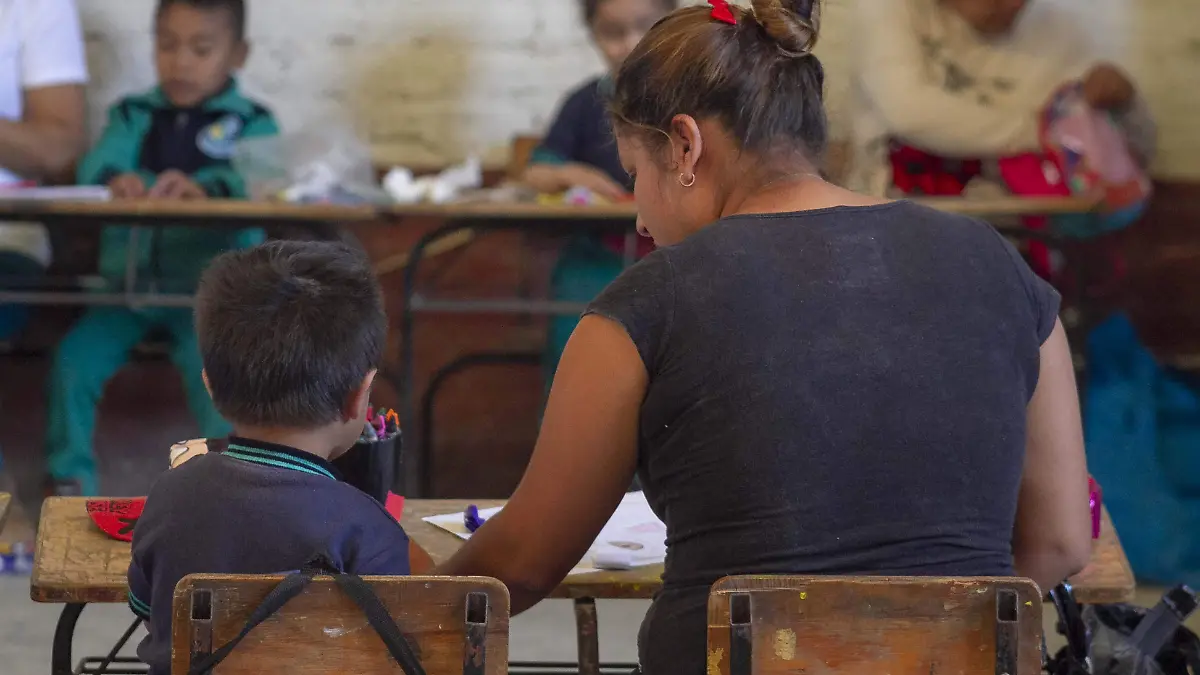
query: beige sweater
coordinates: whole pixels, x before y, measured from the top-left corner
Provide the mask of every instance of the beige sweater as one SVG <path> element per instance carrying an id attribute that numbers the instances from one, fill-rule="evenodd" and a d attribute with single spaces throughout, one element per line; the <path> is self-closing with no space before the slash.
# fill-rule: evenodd
<path id="1" fill-rule="evenodd" d="M 852 138 L 847 183 L 852 189 L 882 195 L 891 187 L 891 173 L 887 158 L 889 137 L 941 156 L 956 158 L 996 158 L 1039 149 L 1037 115 L 1052 93 L 1061 85 L 1079 78 L 1101 60 L 1073 11 L 1052 0 L 1031 0 L 1011 34 L 1001 39 L 987 40 L 971 29 L 956 13 L 942 7 L 939 0 L 857 0 L 852 95 Z M 1148 159 L 1153 153 L 1154 127 L 1144 103 L 1139 99 L 1119 120 L 1139 154 Z"/>

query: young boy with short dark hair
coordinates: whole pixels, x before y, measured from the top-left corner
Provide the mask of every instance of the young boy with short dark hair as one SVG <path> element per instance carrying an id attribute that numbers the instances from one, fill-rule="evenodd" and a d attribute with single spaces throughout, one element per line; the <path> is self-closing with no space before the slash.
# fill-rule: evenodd
<path id="1" fill-rule="evenodd" d="M 231 163 L 237 141 L 279 133 L 270 111 L 239 92 L 235 78 L 250 50 L 244 36 L 246 15 L 245 0 L 158 0 L 155 18 L 155 66 L 159 85 L 147 92 L 123 98 L 112 107 L 104 134 L 78 167 L 79 184 L 109 186 L 115 199 L 160 199 L 246 198 L 246 184 Z M 130 350 L 154 330 L 165 331 L 172 341 L 171 359 L 182 375 L 188 404 L 203 436 L 223 436 L 230 427 L 215 411 L 202 383 L 190 309 L 178 307 L 98 307 L 88 310 L 58 346 L 48 384 L 48 414 L 45 446 L 51 491 L 61 494 L 95 494 L 98 490 L 92 445 L 97 404 L 109 379 L 127 362 Z M 102 231 L 98 270 L 114 289 L 123 289 L 128 260 L 132 255 L 138 274 L 140 291 L 153 289 L 170 293 L 191 293 L 205 265 L 221 252 L 262 243 L 263 230 L 174 226 L 153 228 L 112 225 Z"/>
<path id="2" fill-rule="evenodd" d="M 137 652 L 156 675 L 170 672 L 172 593 L 181 578 L 192 573 L 268 574 L 295 570 L 320 554 L 345 573 L 403 575 L 410 573 L 408 538 L 396 520 L 373 498 L 342 481 L 331 461 L 353 446 L 364 428 L 371 388 L 386 340 L 386 320 L 379 288 L 367 260 L 352 247 L 335 243 L 279 241 L 217 257 L 201 278 L 196 305 L 196 325 L 206 384 L 216 407 L 234 426 L 225 451 L 199 455 L 162 475 L 152 488 L 134 533 L 128 603 L 148 623 L 149 633 Z"/>

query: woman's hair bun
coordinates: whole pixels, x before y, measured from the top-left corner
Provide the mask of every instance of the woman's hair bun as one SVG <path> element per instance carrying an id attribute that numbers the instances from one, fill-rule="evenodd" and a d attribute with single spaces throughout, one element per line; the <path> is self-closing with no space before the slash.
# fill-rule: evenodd
<path id="1" fill-rule="evenodd" d="M 797 57 L 809 56 L 815 46 L 818 38 L 820 24 L 821 0 L 751 0 L 754 21 L 760 25 L 769 38 L 775 42 L 781 51 L 790 56 Z"/>

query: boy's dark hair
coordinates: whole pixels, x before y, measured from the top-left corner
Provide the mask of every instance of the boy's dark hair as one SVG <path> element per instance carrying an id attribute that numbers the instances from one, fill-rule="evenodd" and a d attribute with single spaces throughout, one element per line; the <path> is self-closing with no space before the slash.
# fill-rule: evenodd
<path id="1" fill-rule="evenodd" d="M 820 22 L 820 0 L 751 0 L 752 8 L 730 5 L 737 24 L 728 24 L 712 17 L 712 7 L 703 5 L 679 9 L 659 22 L 624 61 L 616 77 L 611 109 L 617 125 L 647 132 L 643 135 L 652 143 L 664 143 L 672 118 L 678 114 L 719 120 L 744 150 L 769 160 L 780 154 L 803 153 L 813 164 L 819 163 L 827 142 L 827 122 L 823 102 L 824 70 L 812 50 L 817 40 Z"/>
<path id="2" fill-rule="evenodd" d="M 247 425 L 309 429 L 337 421 L 348 397 L 368 372 L 381 364 L 387 328 L 380 288 L 364 254 L 342 243 L 274 241 L 257 247 L 225 253 L 214 260 L 202 275 L 196 299 L 196 326 L 200 351 L 215 407 L 228 421 Z"/>
<path id="3" fill-rule="evenodd" d="M 591 25 L 600 6 L 609 0 L 582 0 L 582 8 L 585 21 L 587 25 Z M 678 7 L 678 0 L 654 0 L 662 7 L 664 12 L 670 12 L 674 10 Z"/>
<path id="4" fill-rule="evenodd" d="M 157 20 L 166 9 L 173 5 L 181 4 L 207 11 L 220 10 L 228 12 L 235 40 L 240 41 L 245 39 L 246 13 L 245 0 L 159 0 L 155 16 Z"/>

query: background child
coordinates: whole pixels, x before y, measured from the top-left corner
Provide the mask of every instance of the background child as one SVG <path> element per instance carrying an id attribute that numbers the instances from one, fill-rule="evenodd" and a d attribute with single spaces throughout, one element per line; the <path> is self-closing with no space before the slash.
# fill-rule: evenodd
<path id="1" fill-rule="evenodd" d="M 159 0 L 156 16 L 156 64 L 159 86 L 146 93 L 123 99 L 111 108 L 109 123 L 97 146 L 84 158 L 77 175 L 81 184 L 109 185 L 115 198 L 193 199 L 245 197 L 246 187 L 230 163 L 237 140 L 279 132 L 269 111 L 240 94 L 233 76 L 245 63 L 249 48 L 244 38 L 245 10 L 244 0 Z M 183 376 L 188 402 L 204 436 L 223 436 L 229 428 L 212 406 L 201 379 L 190 309 L 101 307 L 89 310 L 66 336 L 57 351 L 49 382 L 46 448 L 49 473 L 56 492 L 93 494 L 97 488 L 92 447 L 96 405 L 108 380 L 127 361 L 129 352 L 153 329 L 164 329 L 173 338 L 172 360 Z M 189 293 L 207 262 L 222 251 L 261 243 L 263 231 L 191 227 L 141 228 L 109 226 L 102 233 L 99 269 L 111 281 L 123 279 L 128 255 L 135 255 L 140 279 L 150 277 L 159 291 Z"/>
<path id="2" fill-rule="evenodd" d="M 278 241 L 218 257 L 203 275 L 197 297 L 196 325 L 206 384 L 217 409 L 234 424 L 227 451 L 200 455 L 161 476 L 152 489 L 134 533 L 128 597 L 133 611 L 148 622 L 149 634 L 137 651 L 155 675 L 169 673 L 172 599 L 177 582 L 189 573 L 269 574 L 296 569 L 321 554 L 341 571 L 357 574 L 409 574 L 409 540 L 397 521 L 373 498 L 341 481 L 331 461 L 352 447 L 363 430 L 373 380 L 382 357 L 387 328 L 380 290 L 366 258 L 345 244 Z"/>
<path id="3" fill-rule="evenodd" d="M 582 0 L 582 10 L 594 42 L 609 69 L 604 76 L 590 80 L 567 97 L 543 141 L 533 154 L 524 178 L 526 183 L 541 192 L 555 193 L 577 186 L 587 188 L 599 196 L 612 200 L 627 199 L 629 179 L 619 160 L 606 106 L 612 75 L 649 29 L 663 16 L 677 7 L 677 0 Z M 602 240 L 594 237 L 576 237 L 564 250 L 552 276 L 551 293 L 555 300 L 588 303 L 620 273 L 623 267 L 623 237 Z M 550 323 L 544 363 L 547 383 L 551 380 L 566 342 L 580 319 L 577 315 L 553 317 Z M 639 242 L 639 256 L 653 249 L 650 240 Z"/>

